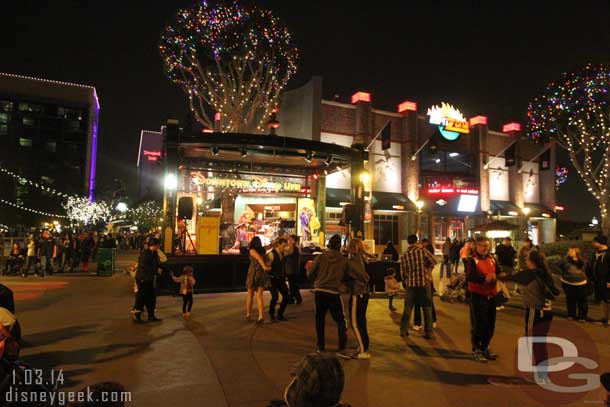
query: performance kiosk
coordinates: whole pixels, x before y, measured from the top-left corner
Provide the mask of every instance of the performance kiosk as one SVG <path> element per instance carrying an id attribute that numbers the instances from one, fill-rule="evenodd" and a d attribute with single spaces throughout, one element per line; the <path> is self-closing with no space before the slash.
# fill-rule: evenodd
<path id="1" fill-rule="evenodd" d="M 257 235 L 266 246 L 279 236 L 286 233 L 299 235 L 302 247 L 323 246 L 325 242 L 323 214 L 326 208 L 326 176 L 346 168 L 352 168 L 350 212 L 345 224 L 348 234 L 355 236 L 363 233 L 364 221 L 365 195 L 363 182 L 364 164 L 368 157 L 363 146 L 356 145 L 349 147 L 315 141 L 261 134 L 203 133 L 189 137 L 184 137 L 177 121 L 171 120 L 162 128 L 164 165 L 164 221 L 162 229 L 162 247 L 168 258 L 168 267 L 178 275 L 184 265 L 193 265 L 198 291 L 227 291 L 244 289 L 249 260 L 247 249 L 250 241 Z M 162 279 L 161 289 L 171 289 L 171 282 Z M 311 257 L 305 254 L 301 258 L 302 265 Z"/>

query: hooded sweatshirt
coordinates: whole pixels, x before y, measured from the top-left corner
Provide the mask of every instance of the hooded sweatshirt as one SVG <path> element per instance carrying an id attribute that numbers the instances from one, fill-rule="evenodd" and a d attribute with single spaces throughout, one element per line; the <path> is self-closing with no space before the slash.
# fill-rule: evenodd
<path id="1" fill-rule="evenodd" d="M 546 270 L 536 269 L 534 270 L 526 269 L 503 279 L 503 281 L 514 281 L 521 285 L 522 300 L 525 307 L 532 308 L 540 310 L 544 309 L 546 300 L 545 295 L 546 286 L 552 291 L 554 295 L 558 295 L 559 291 L 555 286 L 553 279 L 549 272 Z"/>
<path id="2" fill-rule="evenodd" d="M 369 282 L 370 278 L 368 274 L 365 270 L 365 265 L 361 254 L 357 253 L 352 258 L 348 260 L 347 267 L 347 277 L 351 295 L 354 295 L 358 296 L 364 294 L 368 294 L 369 290 Z"/>
<path id="3" fill-rule="evenodd" d="M 316 256 L 312 266 L 307 273 L 308 279 L 313 282 L 314 290 L 324 292 L 335 294 L 339 294 L 339 287 L 345 278 L 347 267 L 347 259 L 339 252 L 332 249 L 327 252 Z"/>

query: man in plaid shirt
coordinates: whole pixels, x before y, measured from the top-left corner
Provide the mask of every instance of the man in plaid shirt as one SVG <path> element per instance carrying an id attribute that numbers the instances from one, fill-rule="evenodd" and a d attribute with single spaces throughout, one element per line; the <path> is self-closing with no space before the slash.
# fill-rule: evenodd
<path id="1" fill-rule="evenodd" d="M 401 322 L 400 331 L 400 336 L 408 336 L 408 328 L 412 310 L 414 305 L 418 303 L 424 310 L 425 339 L 431 339 L 432 331 L 432 286 L 430 283 L 432 279 L 431 271 L 436 263 L 434 256 L 427 250 L 417 245 L 418 238 L 415 234 L 407 237 L 408 247 L 405 253 L 401 257 L 401 273 L 402 279 L 406 286 L 404 310 Z"/>

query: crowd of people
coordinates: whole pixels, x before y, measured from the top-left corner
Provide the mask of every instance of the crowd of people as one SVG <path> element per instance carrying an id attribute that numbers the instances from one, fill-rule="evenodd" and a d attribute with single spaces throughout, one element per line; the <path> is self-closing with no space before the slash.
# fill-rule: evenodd
<path id="1" fill-rule="evenodd" d="M 120 233 L 113 234 L 98 233 L 93 231 L 76 233 L 67 232 L 59 233 L 47 230 L 32 233 L 22 241 L 14 241 L 12 245 L 3 270 L 3 275 L 20 275 L 25 278 L 32 274 L 42 277 L 56 273 L 78 271 L 89 272 L 89 261 L 96 258 L 98 248 L 141 249 L 146 236 L 139 233 L 134 233 L 127 235 Z"/>

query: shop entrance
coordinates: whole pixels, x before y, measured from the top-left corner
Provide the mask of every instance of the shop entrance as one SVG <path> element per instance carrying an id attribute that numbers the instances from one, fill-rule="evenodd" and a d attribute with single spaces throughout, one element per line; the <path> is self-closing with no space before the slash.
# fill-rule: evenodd
<path id="1" fill-rule="evenodd" d="M 452 241 L 455 239 L 461 240 L 466 237 L 464 219 L 457 217 L 443 217 L 435 216 L 433 219 L 433 229 L 434 247 L 437 252 L 441 252 L 442 246 L 448 236 Z"/>

